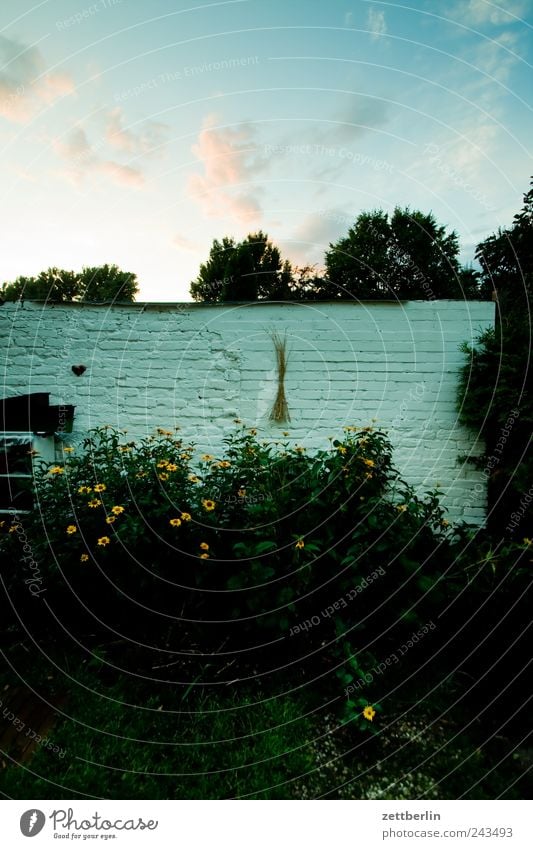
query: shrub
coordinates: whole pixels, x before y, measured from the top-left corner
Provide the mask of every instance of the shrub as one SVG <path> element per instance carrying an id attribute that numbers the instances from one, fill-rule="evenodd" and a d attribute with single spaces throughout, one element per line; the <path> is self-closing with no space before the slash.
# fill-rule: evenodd
<path id="1" fill-rule="evenodd" d="M 273 659 L 312 664 L 321 646 L 324 663 L 353 670 L 353 653 L 382 650 L 429 619 L 431 610 L 443 595 L 442 583 L 451 558 L 451 534 L 435 491 L 420 497 L 400 479 L 392 463 L 392 447 L 380 429 L 347 427 L 342 439 L 332 439 L 329 448 L 309 455 L 302 446 L 258 442 L 255 430 L 239 427 L 226 441 L 223 459 L 205 453 L 195 460 L 195 448 L 173 432 L 164 431 L 135 443 L 111 428 L 97 428 L 84 440 L 82 452 L 66 447 L 62 463 L 35 470 L 37 510 L 30 516 L 14 521 L 22 525 L 42 575 L 48 606 L 70 632 L 87 634 L 109 630 L 128 639 L 171 648 L 213 652 L 220 645 L 240 653 L 240 663 L 272 663 Z M 18 533 L 4 534 L 2 545 L 11 562 L 10 597 L 24 606 L 29 595 L 15 567 L 21 555 Z M 32 620 L 35 625 L 35 599 L 31 599 Z"/>

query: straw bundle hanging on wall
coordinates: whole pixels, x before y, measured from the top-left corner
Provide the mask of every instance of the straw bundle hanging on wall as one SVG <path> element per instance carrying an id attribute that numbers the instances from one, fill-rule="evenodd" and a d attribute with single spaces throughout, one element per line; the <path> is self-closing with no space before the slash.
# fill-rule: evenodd
<path id="1" fill-rule="evenodd" d="M 290 417 L 285 392 L 284 384 L 288 361 L 287 342 L 286 335 L 282 339 L 276 331 L 272 331 L 271 336 L 275 350 L 277 363 L 278 375 L 278 386 L 276 398 L 270 416 L 270 420 L 280 423 L 290 421 Z"/>

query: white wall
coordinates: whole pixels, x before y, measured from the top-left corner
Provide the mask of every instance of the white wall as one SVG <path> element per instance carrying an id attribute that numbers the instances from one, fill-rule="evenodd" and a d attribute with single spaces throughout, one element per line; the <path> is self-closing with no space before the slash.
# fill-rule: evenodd
<path id="1" fill-rule="evenodd" d="M 115 306 L 18 304 L 5 303 L 0 309 L 0 331 L 3 344 L 3 397 L 30 392 L 51 391 L 51 402 L 76 404 L 74 440 L 91 427 L 108 424 L 127 429 L 132 438 L 151 433 L 157 427 L 180 425 L 185 436 L 194 439 L 202 450 L 216 451 L 236 416 L 259 429 L 259 435 L 274 439 L 287 429 L 296 443 L 312 448 L 327 446 L 327 436 L 340 436 L 344 425 L 367 425 L 376 417 L 378 426 L 388 429 L 395 448 L 395 462 L 408 480 L 424 489 L 441 483 L 451 518 L 480 523 L 484 518 L 485 484 L 481 473 L 458 462 L 458 455 L 483 450 L 458 423 L 455 403 L 458 369 L 465 359 L 458 346 L 494 323 L 494 304 L 486 302 L 416 301 L 399 303 L 348 303 L 255 304 L 216 306 L 185 304 L 140 304 Z M 286 390 L 291 417 L 290 425 L 274 425 L 268 420 L 277 387 L 274 349 L 268 331 L 287 332 L 290 351 Z M 70 366 L 77 364 L 88 366 L 83 377 L 75 377 Z"/>

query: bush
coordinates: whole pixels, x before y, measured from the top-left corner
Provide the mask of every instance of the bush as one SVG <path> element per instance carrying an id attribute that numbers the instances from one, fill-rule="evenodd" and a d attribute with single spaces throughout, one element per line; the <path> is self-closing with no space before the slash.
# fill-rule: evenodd
<path id="1" fill-rule="evenodd" d="M 136 443 L 111 428 L 98 428 L 88 435 L 80 452 L 66 446 L 62 464 L 35 470 L 36 510 L 31 516 L 16 519 L 1 543 L 10 566 L 5 573 L 12 601 L 37 625 L 36 601 L 20 579 L 21 527 L 39 569 L 46 606 L 41 605 L 42 628 L 54 627 L 46 610 L 70 632 L 81 635 L 108 632 L 159 647 L 211 652 L 221 645 L 239 653 L 241 663 L 279 662 L 280 653 L 287 662 L 313 663 L 314 653 L 327 644 L 323 657 L 332 665 L 349 665 L 353 651 L 368 651 L 377 640 L 383 648 L 428 620 L 431 609 L 443 595 L 442 580 L 450 561 L 452 535 L 435 491 L 420 499 L 399 477 L 391 461 L 392 448 L 385 434 L 379 429 L 350 427 L 326 449 L 309 456 L 303 447 L 258 442 L 255 430 L 239 427 L 227 441 L 223 459 L 205 453 L 194 464 L 195 448 L 167 430 Z M 365 616 L 360 614 L 363 591 Z"/>

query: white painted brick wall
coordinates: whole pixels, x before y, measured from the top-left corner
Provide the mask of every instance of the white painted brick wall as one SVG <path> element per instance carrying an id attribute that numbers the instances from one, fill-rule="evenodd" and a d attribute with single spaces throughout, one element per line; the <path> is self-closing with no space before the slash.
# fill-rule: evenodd
<path id="1" fill-rule="evenodd" d="M 157 427 L 181 426 L 183 434 L 205 451 L 216 452 L 236 417 L 259 430 L 260 436 L 275 439 L 288 429 L 294 441 L 311 449 L 327 446 L 327 436 L 341 436 L 343 425 L 368 425 L 374 417 L 380 427 L 387 429 L 395 448 L 395 461 L 405 478 L 422 490 L 441 484 L 451 519 L 482 523 L 485 513 L 486 488 L 482 474 L 459 462 L 459 455 L 482 452 L 482 446 L 458 423 L 455 402 L 458 371 L 465 358 L 458 348 L 462 341 L 474 341 L 480 331 L 494 323 L 494 304 L 486 302 L 416 301 L 400 303 L 349 303 L 255 304 L 216 306 L 185 304 L 140 304 L 116 306 L 17 304 L 7 303 L 0 307 L 0 331 L 3 342 L 3 397 L 49 390 L 52 403 L 76 404 L 74 440 L 89 428 L 105 424 L 127 429 L 131 439 L 149 434 Z M 268 420 L 277 386 L 274 350 L 268 331 L 286 332 L 290 350 L 286 390 L 291 417 L 290 425 L 274 425 Z M 70 366 L 77 364 L 88 366 L 83 377 L 75 377 Z"/>

